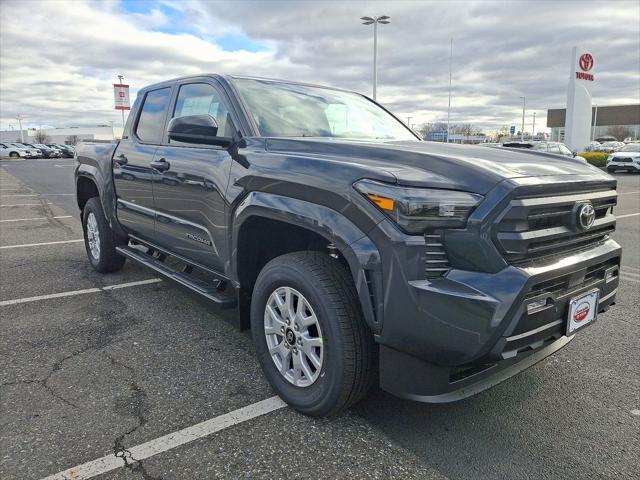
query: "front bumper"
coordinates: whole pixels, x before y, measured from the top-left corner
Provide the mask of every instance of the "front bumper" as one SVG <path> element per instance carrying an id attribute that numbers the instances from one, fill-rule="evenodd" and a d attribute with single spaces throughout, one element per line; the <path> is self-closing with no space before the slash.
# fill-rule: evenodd
<path id="1" fill-rule="evenodd" d="M 619 170 L 627 170 L 636 171 L 636 172 L 640 171 L 640 164 L 633 162 L 617 162 L 613 161 L 607 164 L 607 169 L 612 170 L 614 169 Z"/>
<path id="2" fill-rule="evenodd" d="M 385 321 L 385 338 L 380 337 L 380 383 L 382 388 L 398 396 L 429 402 L 445 402 L 464 398 L 494 385 L 528 367 L 567 344 L 572 339 L 565 336 L 570 299 L 596 288 L 600 291 L 599 311 L 604 311 L 615 302 L 621 253 L 621 247 L 612 239 L 587 251 L 576 253 L 544 266 L 522 268 L 509 266 L 495 274 L 452 270 L 445 277 L 431 280 L 409 281 L 405 302 L 402 321 Z M 528 310 L 527 304 L 542 301 L 543 306 Z"/>

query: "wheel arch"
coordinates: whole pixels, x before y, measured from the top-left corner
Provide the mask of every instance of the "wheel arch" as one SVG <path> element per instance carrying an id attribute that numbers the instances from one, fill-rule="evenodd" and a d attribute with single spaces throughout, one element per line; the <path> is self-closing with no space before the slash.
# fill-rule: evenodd
<path id="1" fill-rule="evenodd" d="M 239 204 L 232 216 L 230 232 L 231 252 L 229 276 L 238 288 L 241 319 L 241 326 L 248 326 L 248 304 L 255 279 L 260 270 L 268 261 L 277 256 L 294 251 L 309 250 L 325 251 L 328 255 L 333 253 L 338 257 L 335 261 L 342 261 L 350 273 L 357 292 L 364 317 L 369 327 L 376 334 L 382 328 L 382 294 L 381 261 L 379 252 L 368 236 L 341 213 L 324 206 L 293 198 L 261 192 L 250 192 Z M 263 232 L 270 232 L 266 239 Z M 285 234 L 292 238 L 287 240 Z"/>

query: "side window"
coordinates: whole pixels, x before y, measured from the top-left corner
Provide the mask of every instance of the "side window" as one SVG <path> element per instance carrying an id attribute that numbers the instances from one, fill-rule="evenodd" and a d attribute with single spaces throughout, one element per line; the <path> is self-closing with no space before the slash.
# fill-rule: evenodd
<path id="1" fill-rule="evenodd" d="M 171 88 L 167 88 L 151 91 L 146 94 L 136 129 L 136 134 L 143 142 L 150 143 L 161 143 L 163 132 L 165 115 L 168 109 L 171 95 Z"/>
<path id="2" fill-rule="evenodd" d="M 179 92 L 173 116 L 172 118 L 176 118 L 191 115 L 201 115 L 208 114 L 215 118 L 218 125 L 218 136 L 232 136 L 234 128 L 231 119 L 227 106 L 222 96 L 211 84 L 199 83 L 181 85 Z M 170 141 L 175 144 L 180 142 Z"/>
<path id="3" fill-rule="evenodd" d="M 550 146 L 549 144 L 549 152 L 551 153 L 560 154 L 561 152 L 561 151 L 558 145 L 551 144 Z"/>

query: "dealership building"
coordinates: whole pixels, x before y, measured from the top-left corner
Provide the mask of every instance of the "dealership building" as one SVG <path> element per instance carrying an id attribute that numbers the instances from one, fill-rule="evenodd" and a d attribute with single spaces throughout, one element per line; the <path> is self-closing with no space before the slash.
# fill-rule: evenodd
<path id="1" fill-rule="evenodd" d="M 591 122 L 592 128 L 592 139 L 607 136 L 617 136 L 617 133 L 627 131 L 629 136 L 635 139 L 640 139 L 640 104 L 634 104 L 630 105 L 604 106 L 593 106 Z M 550 136 L 550 140 L 564 142 L 565 130 L 566 109 L 562 109 L 549 109 L 547 115 L 547 127 L 551 129 Z"/>
<path id="2" fill-rule="evenodd" d="M 70 137 L 77 137 L 77 141 L 84 140 L 111 140 L 120 138 L 123 130 L 121 127 L 113 127 L 109 125 L 100 125 L 93 127 L 79 127 L 57 128 L 43 128 L 41 131 L 47 135 L 50 139 L 49 143 L 65 144 L 70 142 Z M 0 142 L 12 143 L 17 142 L 21 142 L 23 137 L 25 143 L 35 143 L 34 137 L 41 129 L 30 128 L 21 130 L 0 130 Z"/>

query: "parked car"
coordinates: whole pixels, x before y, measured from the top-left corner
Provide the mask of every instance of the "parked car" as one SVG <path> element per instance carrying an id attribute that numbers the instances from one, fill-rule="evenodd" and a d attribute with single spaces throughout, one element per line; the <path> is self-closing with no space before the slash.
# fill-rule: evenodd
<path id="1" fill-rule="evenodd" d="M 74 155 L 74 149 L 66 145 L 56 144 L 47 144 L 48 147 L 60 150 L 62 155 L 63 156 L 67 158 L 72 158 Z"/>
<path id="2" fill-rule="evenodd" d="M 616 137 L 612 136 L 600 136 L 602 137 L 597 137 L 595 140 L 600 143 L 614 142 L 618 141 Z"/>
<path id="3" fill-rule="evenodd" d="M 12 158 L 32 158 L 31 152 L 30 152 L 25 149 L 19 148 L 13 145 L 9 144 L 0 143 L 0 157 L 5 158 L 7 157 Z"/>
<path id="4" fill-rule="evenodd" d="M 629 143 L 607 157 L 607 171 L 611 173 L 620 170 L 635 172 L 640 172 L 640 143 Z"/>
<path id="5" fill-rule="evenodd" d="M 51 149 L 45 146 L 41 147 L 36 147 L 36 144 L 21 143 L 17 145 L 21 145 L 34 151 L 35 151 L 39 152 L 38 157 L 39 158 L 50 158 L 49 154 L 51 151 Z"/>
<path id="6" fill-rule="evenodd" d="M 63 155 L 61 150 L 57 148 L 46 146 L 48 145 L 42 144 L 34 144 L 36 147 L 42 150 L 48 149 L 48 153 L 47 154 L 48 158 L 61 158 Z"/>
<path id="7" fill-rule="evenodd" d="M 596 141 L 592 141 L 586 146 L 584 150 L 587 152 L 598 151 L 601 145 L 601 143 Z"/>
<path id="8" fill-rule="evenodd" d="M 122 139 L 114 143 L 84 142 L 77 147 L 75 181 L 88 261 L 98 273 L 119 271 L 127 259 L 141 264 L 219 306 L 238 309 L 238 327 L 251 329 L 258 361 L 275 392 L 297 411 L 314 416 L 335 414 L 360 400 L 377 384 L 394 395 L 426 402 L 451 402 L 489 388 L 564 347 L 615 302 L 622 249 L 610 236 L 615 229 L 616 180 L 596 167 L 574 160 L 537 151 L 425 142 L 382 106 L 359 94 L 333 88 L 256 78 L 206 75 L 167 81 L 140 89 Z"/>
<path id="9" fill-rule="evenodd" d="M 11 143 L 12 146 L 26 150 L 28 152 L 29 156 L 28 158 L 41 158 L 44 156 L 43 155 L 42 151 L 38 149 L 27 144 L 19 143 Z"/>
<path id="10" fill-rule="evenodd" d="M 601 144 L 598 151 L 607 153 L 611 153 L 616 151 L 621 148 L 625 145 L 623 142 L 616 141 L 614 142 L 606 142 Z"/>
<path id="11" fill-rule="evenodd" d="M 554 142 L 534 141 L 530 142 L 524 141 L 526 142 L 507 142 L 503 144 L 503 147 L 510 148 L 531 149 L 530 150 L 539 152 L 550 153 L 555 155 L 559 155 L 567 157 L 573 157 L 579 160 L 586 161 L 584 157 L 579 156 L 576 152 L 572 152 L 567 146 L 559 142 Z"/>

